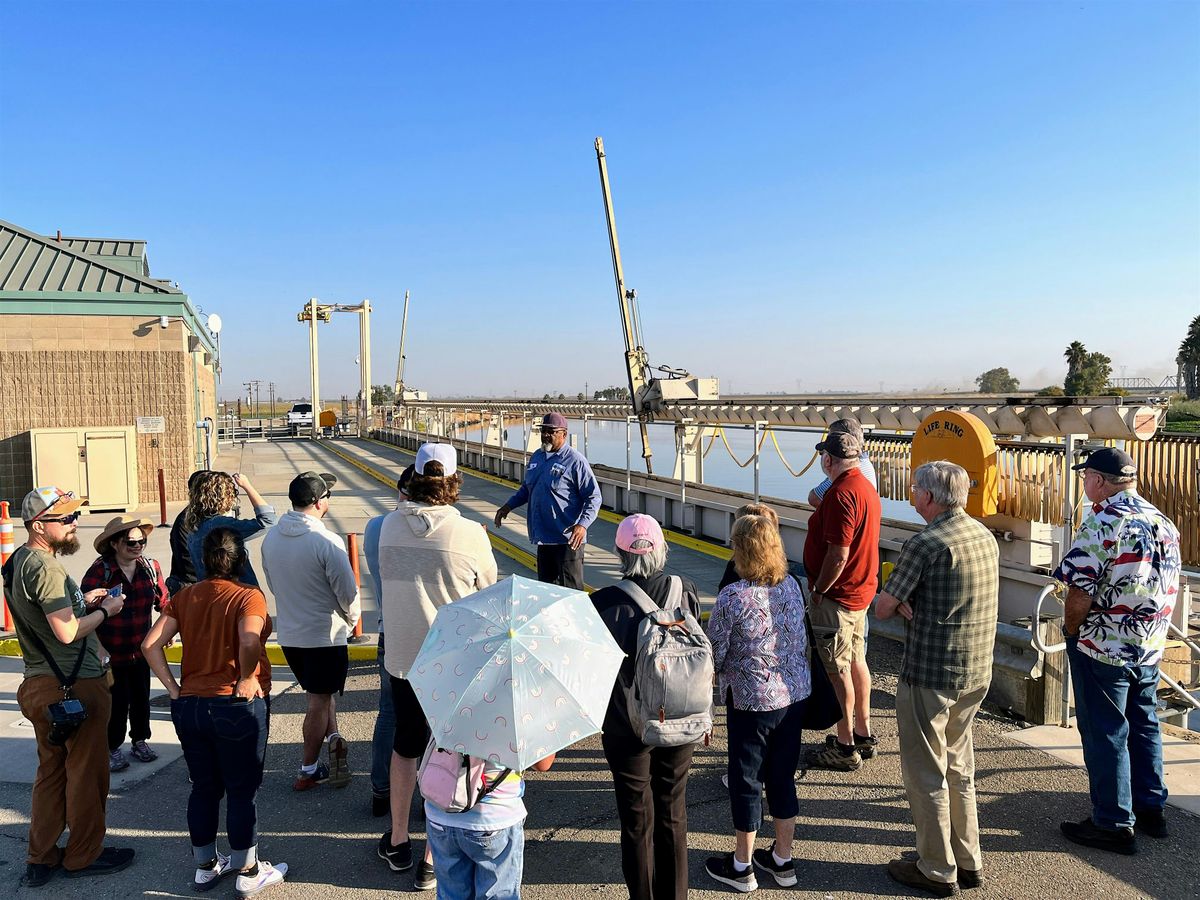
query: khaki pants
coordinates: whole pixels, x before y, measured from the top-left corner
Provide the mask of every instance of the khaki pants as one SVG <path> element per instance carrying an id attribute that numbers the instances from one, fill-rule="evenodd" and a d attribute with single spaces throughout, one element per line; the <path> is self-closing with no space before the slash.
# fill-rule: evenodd
<path id="1" fill-rule="evenodd" d="M 947 883 L 956 881 L 958 867 L 979 872 L 982 866 L 974 784 L 974 759 L 971 727 L 977 711 L 987 691 L 986 687 L 966 692 L 946 692 L 910 686 L 901 681 L 897 690 L 896 707 L 902 774 L 916 832 L 919 869 L 931 880 Z"/>
<path id="2" fill-rule="evenodd" d="M 87 710 L 88 718 L 63 747 L 49 744 L 50 722 L 46 708 L 63 698 L 58 678 L 51 676 L 34 676 L 23 681 L 16 694 L 23 715 L 32 723 L 36 736 L 39 764 L 33 790 L 27 862 L 52 866 L 61 864 L 68 870 L 85 869 L 100 856 L 106 831 L 106 802 L 109 785 L 107 730 L 111 704 L 109 688 L 104 677 L 77 680 L 71 691 Z M 71 829 L 66 849 L 60 852 L 57 843 L 65 828 Z"/>

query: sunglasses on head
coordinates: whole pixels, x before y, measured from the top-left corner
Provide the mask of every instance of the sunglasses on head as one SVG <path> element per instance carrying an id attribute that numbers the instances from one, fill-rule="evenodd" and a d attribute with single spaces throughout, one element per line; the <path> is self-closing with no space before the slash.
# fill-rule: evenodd
<path id="1" fill-rule="evenodd" d="M 73 523 L 80 518 L 81 512 L 74 512 L 63 517 L 44 517 L 37 520 L 46 523 L 50 523 L 69 524 Z"/>

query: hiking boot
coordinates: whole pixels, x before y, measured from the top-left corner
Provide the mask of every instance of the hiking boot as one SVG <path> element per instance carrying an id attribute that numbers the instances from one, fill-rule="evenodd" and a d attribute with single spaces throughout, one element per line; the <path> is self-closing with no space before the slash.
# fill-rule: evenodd
<path id="1" fill-rule="evenodd" d="M 126 770 L 130 767 L 130 763 L 123 753 L 120 748 L 112 751 L 110 755 L 110 772 L 118 772 Z"/>
<path id="2" fill-rule="evenodd" d="M 1165 815 L 1165 809 L 1149 810 L 1135 810 L 1135 830 L 1152 837 L 1159 838 L 1165 838 L 1169 836 Z"/>
<path id="3" fill-rule="evenodd" d="M 132 743 L 130 754 L 136 760 L 143 763 L 148 763 L 158 759 L 158 754 L 149 746 L 145 740 L 139 740 Z"/>
<path id="4" fill-rule="evenodd" d="M 959 885 L 955 882 L 940 882 L 930 879 L 921 872 L 916 861 L 900 858 L 891 860 L 887 866 L 887 874 L 894 880 L 907 886 L 919 889 L 940 897 L 956 896 L 959 892 Z"/>
<path id="5" fill-rule="evenodd" d="M 775 863 L 773 849 L 757 849 L 753 851 L 752 858 L 753 866 L 771 875 L 779 886 L 788 887 L 795 885 L 797 881 L 794 864 L 790 859 L 781 865 Z"/>
<path id="6" fill-rule="evenodd" d="M 333 735 L 328 743 L 328 750 L 329 764 L 328 769 L 330 773 L 329 782 L 332 787 L 342 788 L 348 785 L 352 779 L 348 763 L 348 748 L 345 740 L 339 735 Z"/>
<path id="7" fill-rule="evenodd" d="M 377 850 L 377 855 L 387 862 L 392 871 L 401 872 L 412 868 L 413 861 L 411 841 L 407 840 L 397 845 L 393 845 L 391 841 L 392 832 L 390 830 L 381 837 Z"/>
<path id="8" fill-rule="evenodd" d="M 1081 845 L 1126 855 L 1134 855 L 1137 851 L 1136 839 L 1132 828 L 1127 827 L 1109 829 L 1096 826 L 1090 817 L 1079 822 L 1063 822 L 1060 826 L 1062 832 L 1069 841 Z"/>
<path id="9" fill-rule="evenodd" d="M 372 793 L 371 804 L 371 813 L 372 817 L 379 818 L 390 814 L 390 794 L 386 794 Z"/>
<path id="10" fill-rule="evenodd" d="M 711 878 L 740 892 L 753 892 L 758 886 L 753 865 L 749 866 L 746 870 L 739 872 L 734 867 L 734 854 L 730 853 L 721 856 L 709 857 L 705 864 L 705 870 Z"/>
<path id="11" fill-rule="evenodd" d="M 26 866 L 26 872 L 24 878 L 24 883 L 26 887 L 35 888 L 43 886 L 50 881 L 57 866 L 53 866 L 44 864 L 30 863 Z"/>
<path id="12" fill-rule="evenodd" d="M 432 863 L 423 860 L 418 864 L 414 884 L 414 889 L 419 891 L 432 890 L 437 886 L 435 871 Z"/>
<path id="13" fill-rule="evenodd" d="M 298 773 L 293 785 L 293 791 L 306 791 L 314 788 L 330 779 L 330 775 L 329 770 L 325 764 L 320 763 L 312 774 L 306 773 L 302 770 Z"/>
<path id="14" fill-rule="evenodd" d="M 261 859 L 249 870 L 239 872 L 236 881 L 236 895 L 239 900 L 253 896 L 275 885 L 282 883 L 288 870 L 288 865 L 284 863 L 274 864 Z"/>
<path id="15" fill-rule="evenodd" d="M 862 765 L 862 758 L 856 749 L 852 749 L 848 752 L 836 741 L 836 737 L 830 736 L 825 745 L 818 748 L 811 748 L 806 755 L 807 768 L 846 772 L 857 771 Z"/>
<path id="16" fill-rule="evenodd" d="M 217 886 L 221 879 L 232 872 L 229 857 L 222 854 L 218 851 L 217 856 L 206 866 L 197 867 L 194 878 L 194 888 L 199 891 L 207 891 Z"/>
<path id="17" fill-rule="evenodd" d="M 985 879 L 982 870 L 970 870 L 958 865 L 957 870 L 957 884 L 962 890 L 979 888 L 984 885 Z M 919 856 L 916 850 L 903 851 L 900 856 L 902 860 L 915 862 L 919 860 Z"/>
<path id="18" fill-rule="evenodd" d="M 101 852 L 99 857 L 89 866 L 83 869 L 75 870 L 63 870 L 66 876 L 72 878 L 112 874 L 127 869 L 135 857 L 135 850 L 128 848 L 116 848 L 106 847 Z"/>
<path id="19" fill-rule="evenodd" d="M 877 739 L 874 735 L 864 737 L 853 732 L 854 747 L 864 761 L 872 758 L 876 755 L 878 743 Z M 837 739 L 835 735 L 831 734 L 826 736 L 826 746 L 832 747 L 836 749 L 838 745 Z"/>

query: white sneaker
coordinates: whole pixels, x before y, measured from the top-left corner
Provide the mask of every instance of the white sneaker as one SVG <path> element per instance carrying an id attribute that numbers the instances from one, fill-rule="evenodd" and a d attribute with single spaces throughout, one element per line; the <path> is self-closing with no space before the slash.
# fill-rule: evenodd
<path id="1" fill-rule="evenodd" d="M 285 863 L 274 864 L 260 859 L 257 864 L 258 870 L 257 875 L 251 875 L 239 873 L 236 882 L 236 893 L 239 900 L 253 896 L 270 887 L 283 882 L 289 866 Z"/>
<path id="2" fill-rule="evenodd" d="M 215 887 L 222 878 L 231 872 L 230 857 L 223 855 L 218 850 L 215 865 L 211 869 L 197 868 L 195 873 L 194 884 L 196 891 L 206 891 Z"/>

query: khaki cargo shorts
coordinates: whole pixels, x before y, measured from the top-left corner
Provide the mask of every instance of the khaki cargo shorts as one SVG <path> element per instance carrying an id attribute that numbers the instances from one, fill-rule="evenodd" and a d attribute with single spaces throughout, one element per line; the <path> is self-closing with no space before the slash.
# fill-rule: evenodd
<path id="1" fill-rule="evenodd" d="M 809 615 L 814 633 L 812 639 L 828 674 L 834 674 L 844 671 L 855 661 L 865 661 L 865 632 L 868 609 L 850 611 L 836 601 L 826 597 L 820 605 L 809 605 Z"/>

